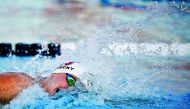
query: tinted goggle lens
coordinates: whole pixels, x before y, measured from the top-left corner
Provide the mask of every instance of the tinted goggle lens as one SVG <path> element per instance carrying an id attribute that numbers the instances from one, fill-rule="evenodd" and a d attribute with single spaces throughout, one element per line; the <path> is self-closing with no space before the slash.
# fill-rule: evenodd
<path id="1" fill-rule="evenodd" d="M 69 86 L 74 86 L 76 82 L 75 78 L 71 75 L 69 74 L 68 73 L 66 78 L 67 80 L 67 84 L 68 82 Z"/>

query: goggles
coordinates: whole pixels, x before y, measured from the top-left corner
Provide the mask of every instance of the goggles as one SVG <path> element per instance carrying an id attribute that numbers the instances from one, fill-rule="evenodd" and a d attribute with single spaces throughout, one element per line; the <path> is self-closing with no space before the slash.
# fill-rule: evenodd
<path id="1" fill-rule="evenodd" d="M 77 79 L 73 78 L 75 77 L 70 74 L 66 73 L 66 79 L 69 86 L 75 86 L 76 80 Z"/>

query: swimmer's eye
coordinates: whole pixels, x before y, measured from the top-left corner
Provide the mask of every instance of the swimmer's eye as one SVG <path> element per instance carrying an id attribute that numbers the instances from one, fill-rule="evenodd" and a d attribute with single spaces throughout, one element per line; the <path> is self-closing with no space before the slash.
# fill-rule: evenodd
<path id="1" fill-rule="evenodd" d="M 75 78 L 71 75 L 67 73 L 65 74 L 67 75 L 66 78 L 67 82 L 69 86 L 74 86 L 76 82 Z"/>

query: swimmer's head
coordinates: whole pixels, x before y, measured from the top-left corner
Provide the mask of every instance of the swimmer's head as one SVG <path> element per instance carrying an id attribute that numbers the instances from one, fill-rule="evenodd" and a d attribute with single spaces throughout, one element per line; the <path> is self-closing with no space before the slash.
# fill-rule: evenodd
<path id="1" fill-rule="evenodd" d="M 43 77 L 47 77 L 45 81 L 44 80 L 44 84 L 43 88 L 45 88 L 45 90 L 50 94 L 48 95 L 53 95 L 58 91 L 61 89 L 66 89 L 70 87 L 75 86 L 76 82 L 79 81 L 80 81 L 80 77 L 85 73 L 85 70 L 80 63 L 68 62 L 61 65 L 61 66 L 55 69 L 51 75 L 43 75 Z M 85 85 L 85 82 L 81 81 L 83 85 L 84 83 Z"/>
<path id="2" fill-rule="evenodd" d="M 69 73 L 56 73 L 54 74 L 53 74 L 46 78 L 45 79 L 42 83 L 43 84 L 41 84 L 45 91 L 49 93 L 49 95 L 53 95 L 57 92 L 62 89 L 68 89 L 70 87 L 75 86 L 75 84 L 78 79 L 76 76 L 68 74 Z"/>

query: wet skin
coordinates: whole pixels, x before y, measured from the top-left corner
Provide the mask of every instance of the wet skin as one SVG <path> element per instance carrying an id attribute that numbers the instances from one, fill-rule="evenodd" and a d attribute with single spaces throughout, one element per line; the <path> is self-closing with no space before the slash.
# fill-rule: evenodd
<path id="1" fill-rule="evenodd" d="M 40 84 L 43 89 L 51 96 L 55 94 L 58 90 L 63 89 L 67 89 L 69 86 L 66 79 L 66 74 L 64 73 L 59 74 L 61 73 L 57 74 L 53 74 L 50 76 L 46 78 L 39 81 Z M 79 79 L 78 78 L 74 76 L 75 80 Z"/>
<path id="2" fill-rule="evenodd" d="M 3 73 L 5 74 L 1 74 L 0 77 L 0 103 L 4 103 L 3 104 L 7 103 L 15 97 L 24 89 L 33 84 L 33 80 L 35 80 L 26 74 L 22 73 Z"/>
<path id="3" fill-rule="evenodd" d="M 58 90 L 63 89 L 67 89 L 69 86 L 66 79 L 66 75 L 65 73 L 53 74 L 46 78 L 37 78 L 35 79 L 24 73 L 9 73 L 11 72 L 7 73 L 0 74 L 0 104 L 4 104 L 8 103 L 13 99 L 20 93 L 25 89 L 30 86 L 34 84 L 35 83 L 39 83 L 42 88 L 51 96 L 55 94 Z M 74 76 L 77 81 L 78 78 Z"/>

